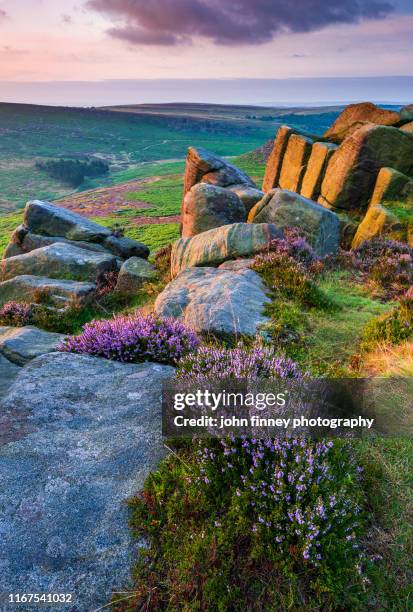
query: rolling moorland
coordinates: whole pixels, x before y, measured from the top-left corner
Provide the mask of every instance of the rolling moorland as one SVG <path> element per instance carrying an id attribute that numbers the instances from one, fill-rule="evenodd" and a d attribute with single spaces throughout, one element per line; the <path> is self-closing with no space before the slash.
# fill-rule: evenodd
<path id="1" fill-rule="evenodd" d="M 217 609 L 408 610 L 411 593 L 411 503 L 412 445 L 407 437 L 362 439 L 350 445 L 319 446 L 314 456 L 311 443 L 294 452 L 282 445 L 277 451 L 293 476 L 293 485 L 282 473 L 275 482 L 266 467 L 275 450 L 253 443 L 248 453 L 234 441 L 223 449 L 213 443 L 202 449 L 183 442 L 171 443 L 173 451 L 146 481 L 144 493 L 131 500 L 133 534 L 148 541 L 144 559 L 137 559 L 133 581 L 113 609 L 179 609 L 178 602 L 190 610 Z M 112 230 L 109 239 L 128 237 L 147 244 L 151 252 L 144 272 L 155 275 L 126 297 L 115 295 L 111 276 L 87 308 L 71 308 L 53 316 L 48 302 L 22 314 L 44 331 L 75 335 L 60 357 L 40 357 L 39 370 L 44 369 L 39 398 L 47 404 L 47 394 L 53 394 L 54 376 L 63 377 L 71 359 L 79 359 L 79 368 L 89 367 L 82 352 L 105 357 L 106 348 L 96 348 L 100 332 L 109 328 L 112 314 L 130 314 L 140 309 L 136 324 L 146 329 L 146 315 L 154 310 L 161 317 L 171 312 L 180 298 L 180 277 L 195 291 L 198 276 L 215 297 L 201 266 L 208 262 L 208 248 L 197 241 L 205 231 L 225 232 L 225 225 L 239 223 L 251 231 L 272 221 L 270 206 L 292 206 L 282 201 L 284 187 L 271 199 L 255 204 L 246 216 L 231 191 L 231 180 L 222 190 L 213 183 L 232 173 L 250 189 L 248 174 L 266 193 L 279 182 L 293 181 L 284 157 L 280 176 L 275 180 L 273 157 L 267 162 L 271 146 L 262 148 L 281 123 L 321 136 L 339 116 L 338 110 L 318 111 L 197 107 L 169 108 L 151 106 L 88 110 L 8 108 L 10 133 L 1 142 L 27 163 L 22 184 L 16 179 L 6 183 L 4 212 L 0 217 L 0 248 L 4 250 L 14 229 L 22 222 L 27 173 L 34 189 L 28 197 L 42 198 L 39 180 L 56 204 Z M 155 355 L 154 361 L 175 366 L 181 378 L 211 369 L 228 375 L 246 364 L 248 376 L 276 368 L 281 378 L 295 375 L 296 369 L 321 377 L 412 377 L 412 247 L 394 240 L 404 223 L 410 232 L 409 197 L 404 202 L 381 202 L 405 217 L 391 227 L 390 241 L 368 242 L 349 250 L 356 227 L 366 215 L 365 208 L 329 211 L 319 206 L 315 234 L 306 223 L 297 224 L 312 246 L 295 234 L 275 235 L 270 251 L 245 251 L 239 262 L 243 236 L 232 236 L 237 253 L 213 271 L 219 291 L 237 304 L 237 265 L 244 266 L 246 276 L 259 275 L 270 298 L 264 303 L 270 341 L 264 350 L 246 338 L 240 348 L 237 333 L 192 336 L 185 327 L 178 328 L 185 356 Z M 73 156 L 101 156 L 110 163 L 109 173 L 71 190 L 42 174 L 31 176 L 34 160 Z M 202 256 L 195 275 L 179 268 L 190 265 L 176 244 L 173 255 L 167 245 L 178 239 L 183 189 L 194 194 L 184 209 L 183 240 L 193 241 L 194 256 Z M 396 415 L 403 425 L 411 428 L 411 414 L 406 408 L 406 396 L 382 391 L 383 419 L 391 423 Z M 202 215 L 203 197 L 227 197 L 225 210 L 234 217 L 219 220 Z M 196 147 L 187 160 L 187 176 L 194 177 L 191 163 L 219 174 L 212 179 L 184 185 L 186 145 Z M 53 210 L 39 223 L 35 206 L 26 213 L 27 229 L 44 241 Z M 383 139 L 409 140 L 397 128 L 362 126 L 360 130 Z M 324 258 L 328 233 L 317 243 L 319 228 L 333 220 L 336 255 Z M 250 285 L 240 313 L 240 322 L 247 328 L 257 313 L 241 314 L 257 291 Z M 321 535 L 320 559 L 310 541 L 314 524 L 330 525 Z M 348 225 L 353 228 L 345 251 L 338 250 L 339 236 Z M 297 191 L 291 214 L 299 208 L 315 210 Z M 315 470 L 331 470 L 332 478 L 315 482 L 309 476 Z M 393 157 L 399 171 L 411 171 L 401 152 Z M 30 399 L 16 389 L 14 402 L 30 405 Z M 81 336 L 81 325 L 93 319 L 101 320 Z M 315 145 L 293 131 L 297 144 Z M 201 146 L 222 156 L 225 160 L 199 152 Z M 40 374 L 28 368 L 26 384 Z M 253 462 L 251 477 L 245 470 L 244 460 Z M 274 484 L 282 497 L 272 504 Z M 13 277 L 13 261 L 3 267 Z M 388 148 L 377 144 L 384 160 Z M 78 401 L 89 402 L 90 391 Z M 294 487 L 305 487 L 301 498 Z M 71 401 L 64 390 L 61 402 Z M 265 519 L 253 508 L 259 504 Z M 91 368 L 89 376 L 102 375 Z M 270 536 L 278 528 L 276 542 Z M 102 240 L 109 240 L 102 228 Z M 357 192 L 360 200 L 368 194 Z"/>

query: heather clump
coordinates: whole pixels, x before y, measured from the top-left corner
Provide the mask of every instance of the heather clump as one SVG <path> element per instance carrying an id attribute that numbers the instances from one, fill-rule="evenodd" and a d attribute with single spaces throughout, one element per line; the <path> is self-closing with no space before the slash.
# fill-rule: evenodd
<path id="1" fill-rule="evenodd" d="M 143 494 L 132 502 L 132 523 L 137 534 L 148 540 L 144 562 L 138 562 L 134 590 L 137 599 L 130 609 L 153 593 L 155 609 L 169 610 L 176 601 L 189 609 L 222 610 L 237 609 L 335 609 L 339 606 L 352 607 L 352 597 L 362 594 L 364 562 L 357 540 L 362 526 L 361 507 L 362 498 L 357 465 L 338 443 L 311 442 L 299 439 L 267 440 L 233 438 L 222 440 L 200 441 L 195 452 L 189 454 L 184 446 L 162 464 L 159 471 L 147 480 Z"/>
<path id="2" fill-rule="evenodd" d="M 240 344 L 233 348 L 200 346 L 196 352 L 187 355 L 179 362 L 178 378 L 189 381 L 200 382 L 210 379 L 214 380 L 231 379 L 242 379 L 255 380 L 259 378 L 298 378 L 301 374 L 298 365 L 290 359 L 276 354 L 273 348 L 256 342 L 252 347 L 248 348 Z"/>
<path id="3" fill-rule="evenodd" d="M 2 306 L 0 309 L 0 325 L 7 326 L 23 327 L 33 323 L 33 308 L 31 304 L 23 303 L 19 303 L 14 301 L 10 301 Z"/>
<path id="4" fill-rule="evenodd" d="M 81 335 L 68 337 L 60 348 L 61 351 L 87 354 L 112 360 L 135 363 L 149 360 L 162 363 L 175 364 L 184 356 L 198 347 L 199 343 L 197 335 L 183 324 L 172 318 L 163 319 L 154 315 L 145 315 L 137 313 L 126 316 L 117 316 L 108 320 L 95 320 L 84 325 Z"/>
<path id="5" fill-rule="evenodd" d="M 376 294 L 388 299 L 400 297 L 413 283 L 413 248 L 403 243 L 392 240 L 388 240 L 381 238 L 375 238 L 364 243 L 359 247 L 351 251 L 345 258 L 345 263 L 354 269 L 361 271 L 365 279 Z"/>
<path id="6" fill-rule="evenodd" d="M 413 286 L 401 298 L 399 304 L 388 313 L 372 319 L 366 326 L 363 334 L 362 349 L 367 350 L 374 347 L 378 344 L 384 344 L 397 345 L 410 338 L 413 334 Z"/>
<path id="7" fill-rule="evenodd" d="M 283 238 L 278 238 L 274 239 L 270 242 L 268 248 L 264 251 L 270 251 L 289 256 L 306 267 L 310 267 L 316 264 L 319 260 L 314 250 L 303 236 L 300 235 L 298 228 L 291 227 L 284 230 Z"/>

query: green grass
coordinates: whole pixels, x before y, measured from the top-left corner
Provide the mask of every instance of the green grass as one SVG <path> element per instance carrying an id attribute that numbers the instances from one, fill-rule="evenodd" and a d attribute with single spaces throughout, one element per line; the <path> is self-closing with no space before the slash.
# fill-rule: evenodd
<path id="1" fill-rule="evenodd" d="M 231 160 L 231 164 L 232 163 L 248 174 L 256 183 L 258 187 L 262 187 L 261 186 L 265 171 L 265 164 L 258 163 L 254 160 L 242 157 L 238 157 Z"/>
<path id="2" fill-rule="evenodd" d="M 23 219 L 23 214 L 21 211 L 20 213 L 8 214 L 0 217 L 0 258 L 1 258 L 6 247 L 10 240 L 12 234 L 18 225 L 22 223 Z"/>
<path id="3" fill-rule="evenodd" d="M 131 200 L 143 201 L 153 205 L 153 208 L 147 209 L 140 211 L 143 216 L 166 216 L 179 214 L 181 206 L 183 189 L 183 177 L 179 175 L 175 176 L 170 176 L 159 179 L 138 191 L 127 193 L 126 197 Z"/>

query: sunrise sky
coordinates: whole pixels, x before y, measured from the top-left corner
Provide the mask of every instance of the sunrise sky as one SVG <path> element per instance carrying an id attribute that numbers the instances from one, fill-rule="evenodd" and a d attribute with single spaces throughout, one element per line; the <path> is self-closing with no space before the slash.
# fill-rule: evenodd
<path id="1" fill-rule="evenodd" d="M 72 81 L 73 103 L 93 104 L 112 103 L 149 101 L 141 85 L 141 100 L 117 97 L 115 80 L 156 79 L 203 79 L 348 77 L 413 75 L 413 0 L 88 0 L 0 0 L 0 82 L 0 101 L 31 101 L 49 103 L 65 103 L 65 88 L 54 92 L 50 84 L 41 88 L 32 82 Z M 387 80 L 383 80 L 382 100 L 410 98 L 408 90 L 413 81 L 405 80 L 386 92 Z M 98 95 L 94 86 L 87 83 L 108 80 Z M 261 100 L 265 93 L 257 92 L 255 103 L 277 101 L 276 91 L 273 100 Z M 169 87 L 171 101 L 178 99 L 179 91 Z M 239 103 L 252 101 L 237 94 Z M 168 88 L 163 88 L 164 101 L 168 100 Z M 189 100 L 189 82 L 184 97 Z M 348 91 L 348 99 L 352 97 L 355 91 Z M 85 95 L 96 99 L 86 101 Z"/>

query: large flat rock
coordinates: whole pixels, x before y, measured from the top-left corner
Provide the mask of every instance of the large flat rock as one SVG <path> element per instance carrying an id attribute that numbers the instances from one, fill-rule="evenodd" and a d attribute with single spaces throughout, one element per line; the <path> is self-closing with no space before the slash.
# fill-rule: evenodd
<path id="1" fill-rule="evenodd" d="M 0 592 L 73 593 L 73 604 L 70 610 L 82 612 L 94 610 L 107 603 L 113 590 L 118 590 L 127 584 L 136 546 L 130 537 L 126 500 L 141 489 L 145 478 L 162 458 L 160 393 L 162 381 L 173 374 L 173 368 L 156 364 L 122 364 L 92 357 L 62 353 L 55 353 L 38 358 L 24 368 L 3 403 L 0 412 L 0 431 L 3 435 L 0 445 L 0 506 L 2 510 L 0 560 Z M 55 611 L 63 609 L 62 605 L 47 607 Z"/>
<path id="2" fill-rule="evenodd" d="M 0 353 L 0 404 L 2 398 L 10 388 L 18 374 L 21 368 L 15 364 L 12 363 L 2 355 Z"/>
<path id="3" fill-rule="evenodd" d="M 60 334 L 43 331 L 33 326 L 19 327 L 14 327 L 0 326 L 0 353 L 11 362 L 20 366 L 24 365 L 33 359 L 44 354 L 56 351 L 57 347 L 61 344 L 65 336 Z"/>
<path id="4" fill-rule="evenodd" d="M 95 281 L 99 274 L 118 269 L 117 257 L 108 254 L 91 252 L 65 243 L 54 243 L 54 244 L 37 249 L 25 254 L 12 257 L 0 261 L 0 281 L 4 281 L 20 275 L 34 275 L 57 279 L 81 281 Z"/>
<path id="5" fill-rule="evenodd" d="M 96 287 L 94 284 L 85 282 L 53 279 L 40 276 L 26 275 L 21 275 L 0 283 L 0 307 L 9 301 L 28 302 L 37 302 L 40 297 L 47 297 L 55 306 L 63 306 L 71 302 L 84 303 L 93 298 Z"/>
<path id="6" fill-rule="evenodd" d="M 256 272 L 244 268 L 240 270 L 217 269 L 209 267 L 187 269 L 180 273 L 178 277 L 170 283 L 158 297 L 155 303 L 155 310 L 157 314 L 166 317 L 171 316 L 179 319 L 197 332 L 213 332 L 238 335 L 249 335 L 254 336 L 269 319 L 263 315 L 264 305 L 270 302 L 263 283 L 260 277 Z"/>
<path id="7" fill-rule="evenodd" d="M 281 232 L 275 225 L 266 223 L 257 224 L 241 223 L 236 223 L 209 230 L 189 238 L 182 238 L 173 244 L 171 259 L 171 273 L 173 278 L 183 269 L 196 266 L 216 266 L 227 260 L 251 256 L 265 248 L 271 240 L 281 237 Z"/>

